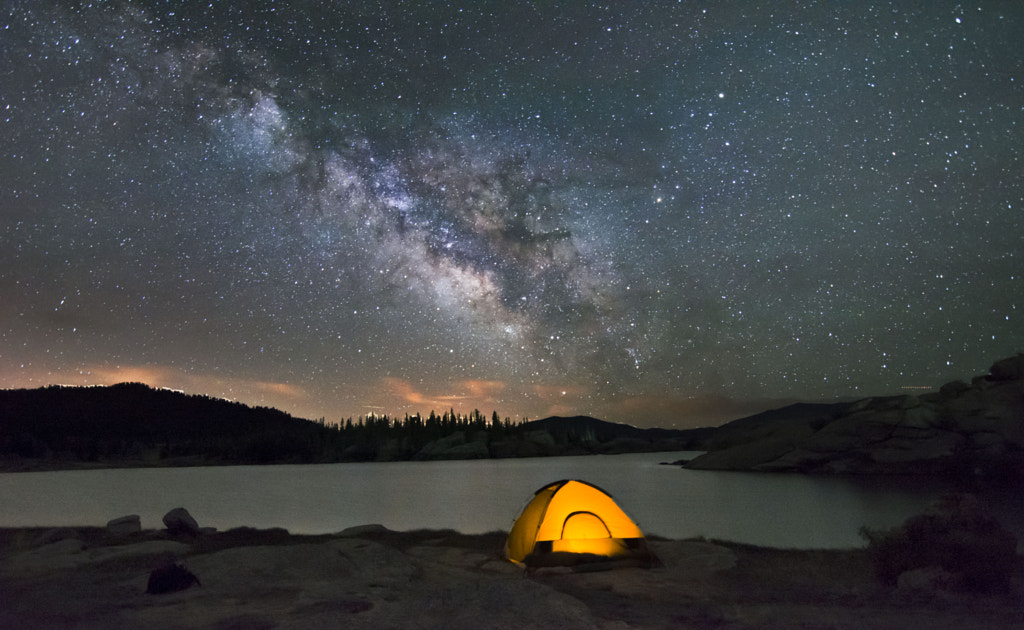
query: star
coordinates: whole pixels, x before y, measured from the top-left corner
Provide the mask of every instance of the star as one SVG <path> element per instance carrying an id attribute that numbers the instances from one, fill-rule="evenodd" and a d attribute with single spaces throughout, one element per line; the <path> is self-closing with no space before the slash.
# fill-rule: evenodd
<path id="1" fill-rule="evenodd" d="M 794 400 L 829 400 L 895 393 L 972 374 L 1024 348 L 1020 311 L 1021 109 L 1024 103 L 1017 51 L 1024 10 L 1014 5 L 947 6 L 831 5 L 800 11 L 736 1 L 699 9 L 675 1 L 632 6 L 490 6 L 351 2 L 312 9 L 257 2 L 244 10 L 221 3 L 174 8 L 152 1 L 74 6 L 46 2 L 14 3 L 3 12 L 0 110 L 0 388 L 131 381 L 277 407 L 296 415 L 339 422 L 374 409 L 393 414 L 481 410 L 520 420 L 564 412 L 641 425 L 700 426 Z"/>

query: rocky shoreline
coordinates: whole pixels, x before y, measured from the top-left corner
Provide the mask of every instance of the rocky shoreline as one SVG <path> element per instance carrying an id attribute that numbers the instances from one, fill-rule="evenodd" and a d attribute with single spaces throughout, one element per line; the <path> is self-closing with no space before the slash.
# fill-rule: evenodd
<path id="1" fill-rule="evenodd" d="M 685 464 L 692 469 L 841 474 L 886 474 L 939 476 L 982 485 L 1024 485 L 1024 354 L 993 363 L 988 374 L 976 377 L 970 383 L 955 381 L 943 385 L 938 392 L 917 396 L 870 398 L 850 403 L 823 405 L 800 405 L 773 411 L 730 423 L 718 429 L 707 445 L 707 453 Z"/>
<path id="2" fill-rule="evenodd" d="M 762 628 L 827 627 L 835 629 L 917 627 L 925 620 L 931 629 L 1018 628 L 1024 621 L 1024 589 L 1019 556 L 1010 589 L 994 593 L 965 592 L 936 581 L 929 572 L 890 586 L 877 581 L 868 550 L 810 551 L 769 549 L 707 540 L 648 540 L 659 560 L 658 567 L 590 571 L 550 568 L 527 572 L 500 558 L 506 532 L 467 536 L 451 531 L 395 532 L 374 524 L 327 535 L 298 536 L 281 529 L 260 530 L 241 528 L 218 532 L 200 527 L 184 509 L 169 512 L 162 530 L 142 530 L 130 516 L 111 520 L 106 528 L 0 529 L 0 627 L 67 628 L 194 628 L 216 630 L 239 628 L 597 628 L 621 630 L 632 628 Z M 165 567 L 180 567 L 187 580 L 174 588 L 154 588 L 154 573 Z"/>

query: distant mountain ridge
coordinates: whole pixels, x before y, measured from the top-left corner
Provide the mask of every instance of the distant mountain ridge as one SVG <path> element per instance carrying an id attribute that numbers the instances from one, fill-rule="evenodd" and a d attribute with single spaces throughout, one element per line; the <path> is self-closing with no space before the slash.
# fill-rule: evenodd
<path id="1" fill-rule="evenodd" d="M 35 470 L 80 467 L 252 464 L 499 458 L 665 451 L 708 451 L 687 465 L 696 469 L 858 474 L 931 474 L 967 479 L 1006 479 L 1024 484 L 1024 354 L 995 362 L 987 375 L 945 384 L 938 392 L 914 396 L 891 396 L 836 403 L 799 403 L 749 416 L 717 427 L 682 430 L 638 427 L 603 421 L 589 416 L 553 417 L 517 424 L 488 421 L 477 411 L 465 417 L 451 414 L 394 418 L 375 416 L 338 426 L 297 418 L 278 410 L 129 383 L 100 387 L 47 387 L 31 390 L 0 390 L 0 470 Z"/>
<path id="2" fill-rule="evenodd" d="M 196 461 L 259 462 L 278 459 L 278 454 L 289 460 L 306 460 L 326 428 L 272 408 L 252 407 L 222 399 L 153 388 L 141 383 L 121 383 L 116 385 L 87 387 L 52 386 L 36 389 L 0 390 L 0 459 L 17 458 L 49 468 L 62 462 L 73 463 L 136 462 L 140 465 Z"/>
<path id="3" fill-rule="evenodd" d="M 528 423 L 531 428 L 545 430 L 557 439 L 568 441 L 575 436 L 591 436 L 595 441 L 606 442 L 618 439 L 630 439 L 654 441 L 683 439 L 692 442 L 701 442 L 711 436 L 717 430 L 713 427 L 692 429 L 640 428 L 631 425 L 600 420 L 589 416 L 575 416 L 569 417 L 553 416 Z"/>

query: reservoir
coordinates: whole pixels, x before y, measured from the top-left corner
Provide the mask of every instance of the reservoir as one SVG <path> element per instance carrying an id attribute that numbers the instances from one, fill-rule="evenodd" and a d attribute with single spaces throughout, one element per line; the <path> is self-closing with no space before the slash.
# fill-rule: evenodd
<path id="1" fill-rule="evenodd" d="M 508 529 L 535 490 L 552 481 L 569 478 L 582 479 L 607 490 L 646 534 L 678 539 L 700 537 L 774 547 L 809 549 L 863 547 L 859 528 L 889 528 L 922 511 L 951 488 L 922 479 L 814 477 L 794 474 L 767 474 L 688 470 L 660 464 L 696 455 L 692 453 L 649 453 L 620 455 L 457 461 L 83 470 L 0 474 L 0 527 L 102 526 L 110 519 L 129 514 L 140 514 L 143 528 L 162 528 L 161 516 L 174 507 L 185 507 L 201 525 L 225 529 L 243 526 L 260 528 L 281 527 L 297 534 L 334 533 L 353 526 L 378 523 L 395 530 L 452 529 L 469 534 Z M 983 494 L 980 498 L 1020 540 L 1024 537 L 1024 503 L 1008 491 Z"/>

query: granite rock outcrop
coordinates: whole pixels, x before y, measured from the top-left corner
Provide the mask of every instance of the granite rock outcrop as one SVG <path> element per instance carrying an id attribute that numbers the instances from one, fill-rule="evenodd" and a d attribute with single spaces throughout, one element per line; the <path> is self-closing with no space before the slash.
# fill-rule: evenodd
<path id="1" fill-rule="evenodd" d="M 1024 353 L 994 363 L 988 374 L 974 378 L 970 384 L 958 380 L 942 386 L 938 391 L 918 396 L 909 395 L 863 399 L 855 402 L 826 405 L 796 405 L 723 425 L 709 441 L 708 452 L 686 464 L 695 469 L 868 474 L 926 474 L 1024 484 Z"/>

